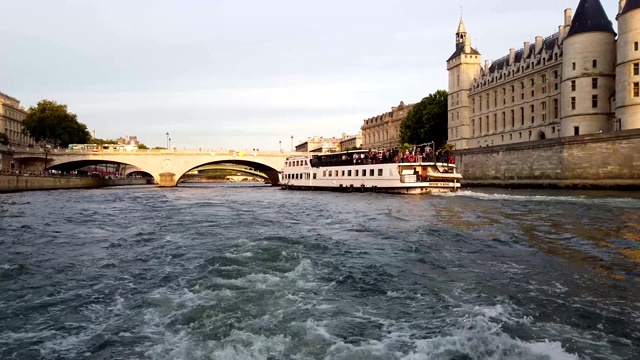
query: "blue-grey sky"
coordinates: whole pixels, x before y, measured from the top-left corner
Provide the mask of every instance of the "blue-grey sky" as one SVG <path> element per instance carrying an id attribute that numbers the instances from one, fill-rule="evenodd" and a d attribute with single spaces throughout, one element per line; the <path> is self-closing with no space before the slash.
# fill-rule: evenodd
<path id="1" fill-rule="evenodd" d="M 358 133 L 364 119 L 388 111 L 400 102 L 414 103 L 435 90 L 447 88 L 446 60 L 454 50 L 455 33 L 462 8 L 465 25 L 474 45 L 489 60 L 507 55 L 509 47 L 520 48 L 525 40 L 533 42 L 536 35 L 551 36 L 563 21 L 563 9 L 577 7 L 579 0 L 499 1 L 456 0 L 440 2 L 424 0 L 206 0 L 95 0 L 73 1 L 49 0 L 22 0 L 2 2 L 0 74 L 0 90 L 19 99 L 26 109 L 44 98 L 66 104 L 100 138 L 115 138 L 126 135 L 135 135 L 149 146 L 165 146 L 168 131 L 176 148 L 224 148 L 278 150 L 280 140 L 284 150 L 304 140 L 309 136 L 335 136 Z M 605 9 L 613 23 L 619 1 L 603 0 Z"/>

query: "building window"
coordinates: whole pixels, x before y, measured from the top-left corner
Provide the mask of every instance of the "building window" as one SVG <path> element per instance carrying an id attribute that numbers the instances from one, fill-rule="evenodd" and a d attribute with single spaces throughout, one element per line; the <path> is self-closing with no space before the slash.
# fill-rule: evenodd
<path id="1" fill-rule="evenodd" d="M 634 42 L 633 46 L 634 50 L 634 51 L 638 51 L 639 49 L 639 42 Z"/>
<path id="2" fill-rule="evenodd" d="M 633 97 L 640 97 L 640 83 L 638 82 L 634 82 L 633 85 Z"/>
<path id="3" fill-rule="evenodd" d="M 598 60 L 594 59 L 592 61 L 592 67 L 595 68 L 597 67 L 597 61 Z"/>
<path id="4" fill-rule="evenodd" d="M 558 99 L 553 99 L 553 118 L 556 119 L 558 118 L 559 112 L 559 104 Z"/>
<path id="5" fill-rule="evenodd" d="M 597 89 L 598 87 L 598 78 L 592 78 L 592 89 Z"/>
<path id="6" fill-rule="evenodd" d="M 512 128 L 515 127 L 515 110 L 512 109 L 511 112 L 511 126 Z"/>
<path id="7" fill-rule="evenodd" d="M 580 135 L 580 131 L 579 126 L 574 126 L 574 134 L 575 136 Z"/>
<path id="8" fill-rule="evenodd" d="M 576 64 L 574 61 L 572 64 L 572 70 L 574 70 L 575 72 L 576 68 Z"/>
<path id="9" fill-rule="evenodd" d="M 534 105 L 530 105 L 531 119 L 531 123 L 533 124 L 535 120 L 535 109 Z"/>
<path id="10" fill-rule="evenodd" d="M 571 84 L 571 91 L 576 91 L 576 80 L 572 80 L 570 84 Z"/>
<path id="11" fill-rule="evenodd" d="M 509 134 L 509 140 L 512 140 L 513 139 L 512 135 L 514 134 Z"/>
<path id="12" fill-rule="evenodd" d="M 475 136 L 475 119 L 472 119 L 472 135 Z"/>
<path id="13" fill-rule="evenodd" d="M 598 106 L 598 95 L 592 95 L 592 108 L 597 108 Z"/>
<path id="14" fill-rule="evenodd" d="M 558 85 L 557 81 L 554 85 L 554 90 L 557 91 L 558 91 Z"/>
<path id="15" fill-rule="evenodd" d="M 494 131 L 497 131 L 497 114 L 494 114 Z"/>
<path id="16" fill-rule="evenodd" d="M 521 126 L 524 126 L 524 108 L 521 107 L 520 110 Z"/>
<path id="17" fill-rule="evenodd" d="M 571 97 L 571 109 L 574 110 L 576 109 L 576 99 L 575 97 Z"/>
<path id="18" fill-rule="evenodd" d="M 555 134 L 556 130 L 555 126 L 551 126 L 553 127 L 551 129 L 553 134 Z"/>
<path id="19" fill-rule="evenodd" d="M 634 63 L 633 66 L 633 72 L 632 72 L 634 76 L 640 75 L 640 63 Z"/>

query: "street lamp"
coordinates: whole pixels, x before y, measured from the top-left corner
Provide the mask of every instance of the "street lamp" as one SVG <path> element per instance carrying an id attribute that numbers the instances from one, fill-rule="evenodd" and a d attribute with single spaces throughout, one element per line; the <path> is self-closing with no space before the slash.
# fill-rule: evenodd
<path id="1" fill-rule="evenodd" d="M 292 134 L 291 139 L 291 152 L 293 152 L 293 140 L 294 136 Z"/>
<path id="2" fill-rule="evenodd" d="M 170 147 L 171 139 L 169 136 L 168 141 L 168 150 Z"/>
<path id="3" fill-rule="evenodd" d="M 169 134 L 170 133 L 166 132 L 167 145 L 166 147 L 168 151 L 169 148 L 169 140 L 170 142 Z"/>
<path id="4" fill-rule="evenodd" d="M 279 151 L 282 152 L 282 142 L 283 141 L 279 140 Z"/>

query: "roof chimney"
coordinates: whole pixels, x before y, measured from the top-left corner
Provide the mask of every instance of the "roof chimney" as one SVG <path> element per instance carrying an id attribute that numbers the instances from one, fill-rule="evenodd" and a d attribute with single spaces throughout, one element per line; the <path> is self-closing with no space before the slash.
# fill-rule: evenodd
<path id="1" fill-rule="evenodd" d="M 523 57 L 524 59 L 528 58 L 530 50 L 530 43 L 531 42 L 527 41 L 525 42 L 524 43 L 523 53 Z"/>
<path id="2" fill-rule="evenodd" d="M 564 26 L 569 26 L 571 25 L 572 13 L 572 9 L 568 8 L 564 10 L 564 15 L 565 19 Z"/>
<path id="3" fill-rule="evenodd" d="M 485 60 L 484 69 L 485 73 L 489 71 L 490 64 L 489 60 Z"/>
<path id="4" fill-rule="evenodd" d="M 536 54 L 540 53 L 543 44 L 543 40 L 542 36 L 536 36 L 535 39 L 535 54 Z"/>
<path id="5" fill-rule="evenodd" d="M 510 48 L 509 51 L 509 65 L 512 65 L 514 63 L 515 59 L 515 50 L 514 48 Z"/>

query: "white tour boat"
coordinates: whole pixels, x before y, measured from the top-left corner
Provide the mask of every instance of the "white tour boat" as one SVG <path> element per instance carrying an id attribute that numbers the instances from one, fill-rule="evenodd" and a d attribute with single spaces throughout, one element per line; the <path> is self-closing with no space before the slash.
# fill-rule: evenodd
<path id="1" fill-rule="evenodd" d="M 343 152 L 291 157 L 287 158 L 281 176 L 282 189 L 310 190 L 326 190 L 393 193 L 410 194 L 424 194 L 448 192 L 454 192 L 460 189 L 460 182 L 462 175 L 457 172 L 456 166 L 449 161 L 439 162 L 433 160 L 409 158 L 406 162 L 394 162 L 382 163 L 379 158 L 370 159 L 364 155 L 370 152 L 364 150 L 357 150 Z"/>

